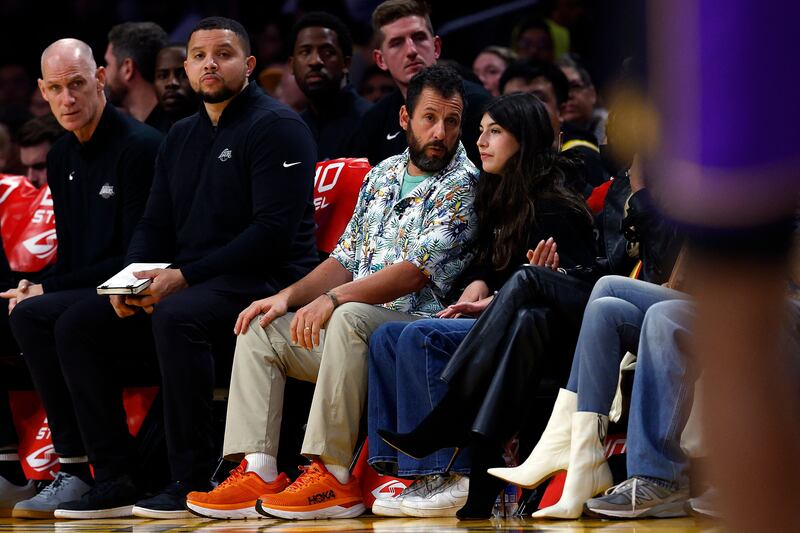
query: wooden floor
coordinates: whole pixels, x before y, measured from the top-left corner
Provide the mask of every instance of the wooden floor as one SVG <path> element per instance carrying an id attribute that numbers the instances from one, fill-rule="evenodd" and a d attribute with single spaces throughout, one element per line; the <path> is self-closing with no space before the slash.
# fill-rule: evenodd
<path id="1" fill-rule="evenodd" d="M 340 531 L 361 532 L 453 532 L 472 531 L 489 532 L 493 531 L 507 532 L 539 531 L 572 533 L 583 532 L 643 533 L 702 532 L 714 533 L 724 531 L 718 523 L 690 518 L 630 521 L 608 521 L 589 519 L 574 521 L 551 521 L 523 519 L 460 522 L 454 518 L 421 519 L 417 518 L 380 518 L 369 516 L 364 518 L 320 521 L 290 521 L 274 520 L 224 521 L 200 519 L 172 520 L 120 519 L 73 521 L 44 521 L 0 519 L 0 532 L 14 531 L 49 532 L 129 532 L 133 533 L 230 532 L 240 533 L 269 531 L 316 532 Z"/>

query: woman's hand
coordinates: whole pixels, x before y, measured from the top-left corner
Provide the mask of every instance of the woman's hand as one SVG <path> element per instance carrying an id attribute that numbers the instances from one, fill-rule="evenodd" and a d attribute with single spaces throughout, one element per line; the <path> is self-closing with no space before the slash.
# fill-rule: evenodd
<path id="1" fill-rule="evenodd" d="M 528 250 L 527 257 L 530 265 L 544 267 L 554 271 L 557 271 L 559 267 L 559 256 L 557 252 L 557 245 L 553 238 L 551 237 L 544 241 L 545 240 L 540 241 L 534 250 Z"/>

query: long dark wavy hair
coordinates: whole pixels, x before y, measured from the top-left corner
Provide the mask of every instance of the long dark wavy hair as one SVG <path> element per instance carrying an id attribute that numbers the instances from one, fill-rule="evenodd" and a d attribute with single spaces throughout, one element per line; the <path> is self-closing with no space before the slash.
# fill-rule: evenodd
<path id="1" fill-rule="evenodd" d="M 485 111 L 493 121 L 514 136 L 520 146 L 519 150 L 507 160 L 501 175 L 482 172 L 477 189 L 475 203 L 476 211 L 482 230 L 484 243 L 492 243 L 489 247 L 483 247 L 478 255 L 481 262 L 486 263 L 490 261 L 497 270 L 505 269 L 515 257 L 522 247 L 527 247 L 531 231 L 536 222 L 535 203 L 540 200 L 554 200 L 562 202 L 587 218 L 591 225 L 592 218 L 583 198 L 565 184 L 581 171 L 580 163 L 560 153 L 553 147 L 554 133 L 546 107 L 536 96 L 526 93 L 512 93 L 497 97 L 487 104 Z"/>

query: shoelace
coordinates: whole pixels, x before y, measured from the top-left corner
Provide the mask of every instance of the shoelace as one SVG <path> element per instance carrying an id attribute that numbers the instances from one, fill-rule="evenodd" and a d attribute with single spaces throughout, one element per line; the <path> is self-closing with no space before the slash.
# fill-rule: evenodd
<path id="1" fill-rule="evenodd" d="M 55 494 L 62 485 L 67 478 L 67 474 L 59 472 L 51 483 L 44 487 L 39 494 L 48 497 L 55 495 Z"/>
<path id="2" fill-rule="evenodd" d="M 318 481 L 324 475 L 321 469 L 316 463 L 307 466 L 303 465 L 297 467 L 304 472 L 291 484 L 286 488 L 284 492 L 290 492 L 292 493 L 300 491 L 304 487 Z"/>
<path id="3" fill-rule="evenodd" d="M 213 490 L 217 490 L 224 489 L 232 485 L 242 478 L 246 472 L 244 467 L 241 462 L 237 467 L 230 472 L 228 477 Z"/>

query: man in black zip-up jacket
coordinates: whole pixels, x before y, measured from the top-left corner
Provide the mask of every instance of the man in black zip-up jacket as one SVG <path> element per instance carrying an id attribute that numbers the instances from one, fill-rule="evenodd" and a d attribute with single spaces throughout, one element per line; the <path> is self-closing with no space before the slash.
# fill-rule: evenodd
<path id="1" fill-rule="evenodd" d="M 159 132 L 124 115 L 107 103 L 104 93 L 105 69 L 97 66 L 88 45 L 75 39 L 62 39 L 50 45 L 42 55 L 42 76 L 39 86 L 55 117 L 68 132 L 53 145 L 47 157 L 48 180 L 52 194 L 52 211 L 44 203 L 38 216 L 55 218 L 58 245 L 56 265 L 39 284 L 22 279 L 16 288 L 2 294 L 11 300 L 10 323 L 48 417 L 54 446 L 61 464 L 56 491 L 16 504 L 18 517 L 51 517 L 60 495 L 86 492 L 91 478 L 85 450 L 72 405 L 71 396 L 59 363 L 57 332 L 70 323 L 69 317 L 81 302 L 99 299 L 94 288 L 121 268 L 128 243 L 144 209 L 152 180 L 154 160 L 162 137 Z"/>
<path id="2" fill-rule="evenodd" d="M 159 152 L 152 191 L 145 212 L 132 238 L 126 262 L 171 262 L 170 268 L 148 270 L 140 275 L 154 280 L 140 296 L 118 296 L 84 305 L 71 328 L 60 337 L 61 361 L 98 485 L 81 499 L 62 505 L 55 517 L 78 518 L 137 515 L 154 518 L 189 517 L 184 505 L 186 492 L 206 489 L 217 453 L 213 446 L 211 401 L 215 377 L 215 356 L 233 352 L 233 325 L 238 314 L 249 302 L 272 294 L 304 276 L 319 261 L 314 238 L 313 182 L 317 148 L 305 123 L 296 113 L 269 97 L 247 79 L 255 65 L 245 30 L 236 21 L 214 17 L 202 20 L 191 34 L 185 66 L 190 82 L 205 103 L 198 113 L 173 125 Z M 138 501 L 143 485 L 137 484 L 132 440 L 125 423 L 113 359 L 142 360 L 155 351 L 160 369 L 167 447 L 172 483 L 154 497 Z"/>

